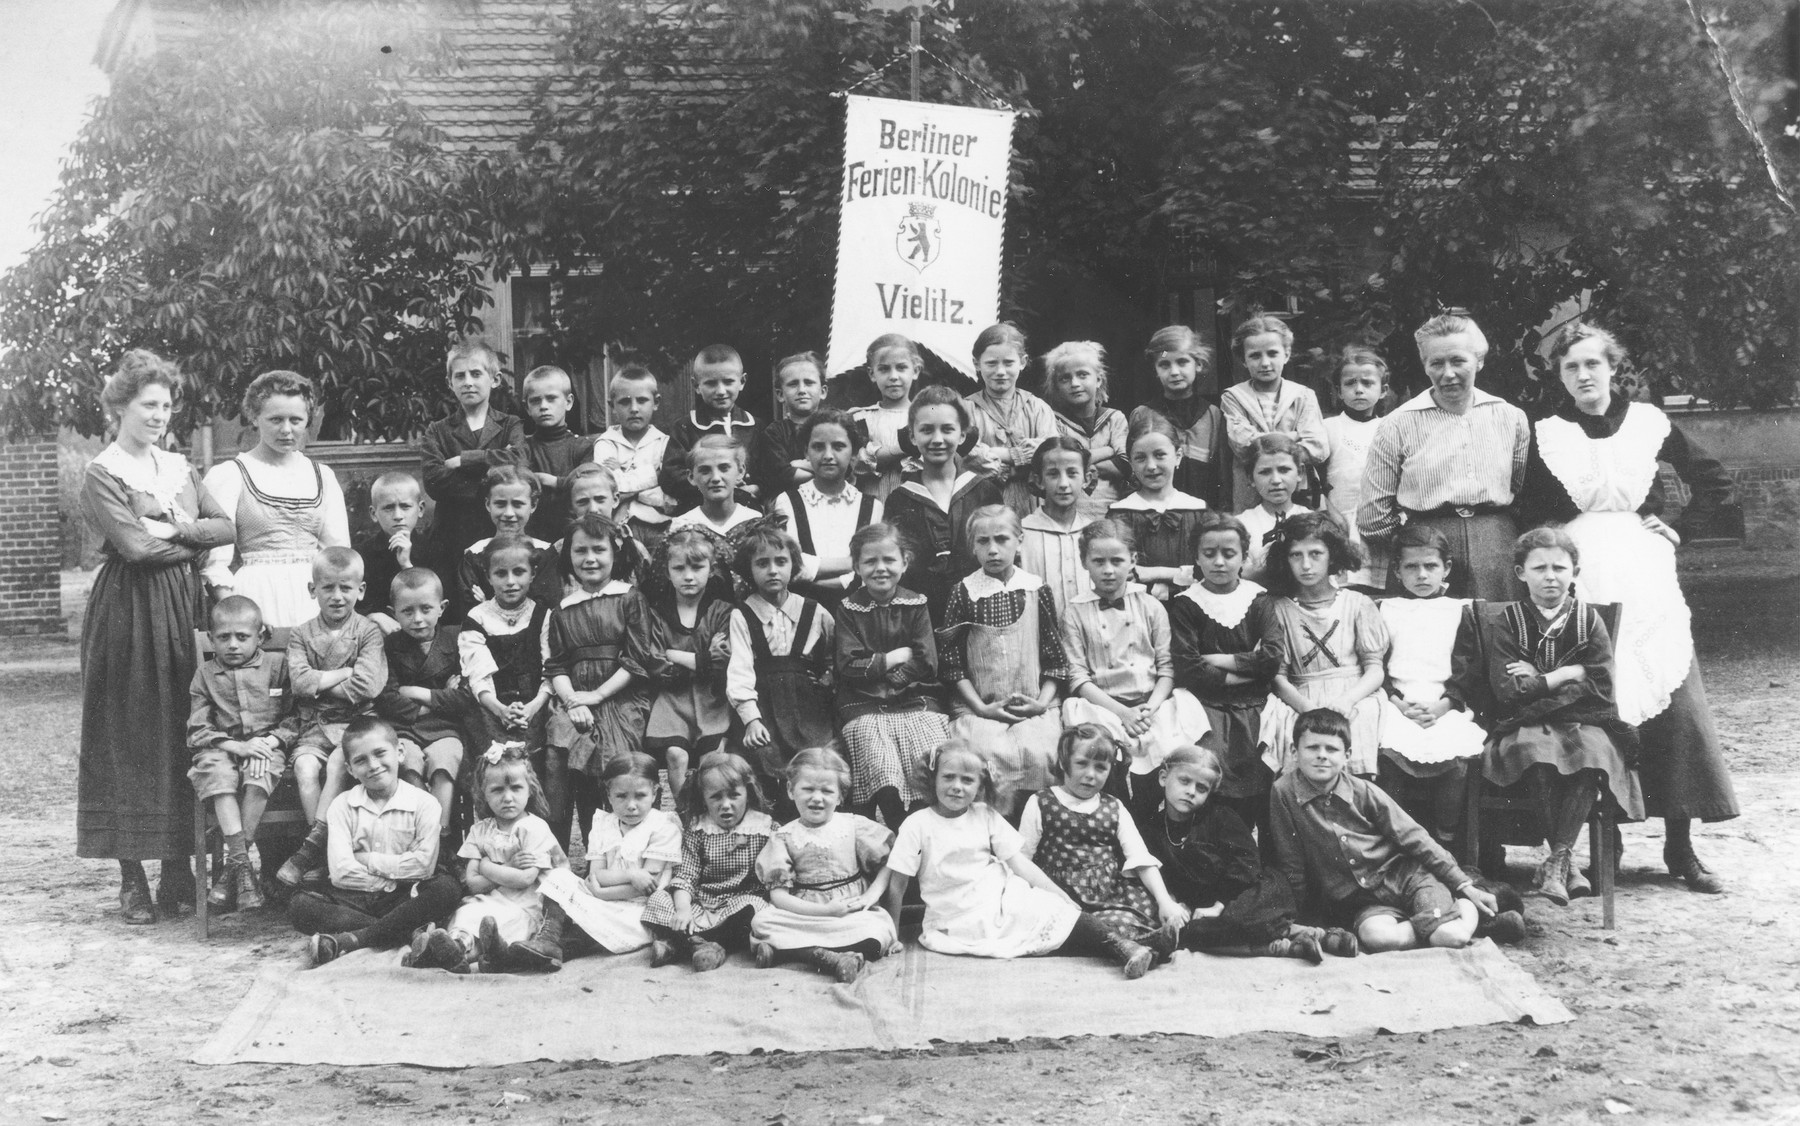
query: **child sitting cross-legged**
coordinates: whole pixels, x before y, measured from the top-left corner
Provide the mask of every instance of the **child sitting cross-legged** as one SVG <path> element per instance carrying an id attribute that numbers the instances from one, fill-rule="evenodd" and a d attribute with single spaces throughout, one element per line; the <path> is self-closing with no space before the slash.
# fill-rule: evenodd
<path id="1" fill-rule="evenodd" d="M 1129 799 L 1132 813 L 1143 822 L 1153 815 L 1162 795 L 1154 774 L 1171 748 L 1198 738 L 1210 726 L 1205 710 L 1189 691 L 1174 688 L 1170 620 L 1163 605 L 1144 591 L 1126 589 L 1133 562 L 1131 532 L 1120 522 L 1102 518 L 1091 523 L 1080 536 L 1082 556 L 1092 584 L 1091 593 L 1074 598 L 1064 610 L 1062 639 L 1070 671 L 1069 696 L 1062 708 L 1064 725 L 1093 724 L 1106 731 L 1126 754 L 1128 766 L 1113 782 L 1113 792 Z"/>
<path id="2" fill-rule="evenodd" d="M 921 787 L 933 794 L 932 806 L 909 815 L 899 832 L 886 864 L 871 886 L 869 895 L 885 894 L 889 916 L 897 918 L 911 879 L 918 878 L 926 910 L 919 942 L 936 953 L 1002 958 L 1057 954 L 1098 957 L 1119 964 L 1128 980 L 1143 977 L 1156 959 L 1151 949 L 1118 935 L 1097 917 L 1085 912 L 1024 853 L 1020 834 L 988 803 L 996 791 L 987 759 L 967 741 L 952 738 L 925 761 Z"/>
<path id="3" fill-rule="evenodd" d="M 308 948 L 311 964 L 318 967 L 358 948 L 389 949 L 406 944 L 419 928 L 452 912 L 463 895 L 457 877 L 437 870 L 440 809 L 428 793 L 401 782 L 399 739 L 391 725 L 376 716 L 359 716 L 348 723 L 341 738 L 349 773 L 359 783 L 334 799 L 328 813 L 329 884 L 296 892 L 288 904 L 289 922 L 310 938 Z"/>
<path id="4" fill-rule="evenodd" d="M 659 967 L 686 957 L 698 973 L 722 967 L 730 952 L 748 949 L 754 915 L 768 908 L 768 890 L 758 874 L 755 861 L 775 832 L 775 823 L 765 811 L 755 771 L 745 759 L 721 750 L 705 755 L 691 773 L 682 805 L 689 820 L 682 844 L 682 859 L 669 886 L 650 895 L 641 919 L 652 935 L 652 967 Z"/>
<path id="5" fill-rule="evenodd" d="M 222 599 L 211 609 L 209 634 L 215 654 L 199 666 L 192 681 L 187 743 L 194 756 L 188 774 L 198 801 L 211 801 L 225 842 L 226 864 L 207 896 L 213 910 L 254 909 L 264 905 L 258 876 L 249 851 L 270 796 L 282 777 L 286 750 L 294 744 L 298 731 L 284 654 L 263 652 L 264 629 L 258 605 L 248 597 L 233 595 Z"/>
<path id="6" fill-rule="evenodd" d="M 568 959 L 595 952 L 623 954 L 651 945 L 652 935 L 642 920 L 651 895 L 666 890 L 683 856 L 683 832 L 676 816 L 659 808 L 661 792 L 658 762 L 647 754 L 635 751 L 609 760 L 599 778 L 610 809 L 596 812 L 584 841 L 589 867 L 584 880 L 563 867 L 545 872 L 540 879 L 545 915 L 535 935 L 508 948 L 507 968 L 555 971 Z"/>
<path id="7" fill-rule="evenodd" d="M 1298 902 L 1307 903 L 1310 890 L 1327 924 L 1353 927 L 1359 947 L 1374 953 L 1422 946 L 1461 947 L 1473 940 L 1481 915 L 1494 916 L 1499 910 L 1494 896 L 1474 883 L 1439 844 L 1375 784 L 1351 772 L 1352 727 L 1342 714 L 1324 707 L 1300 713 L 1293 726 L 1293 766 L 1276 781 L 1271 793 L 1271 818 L 1277 865 Z"/>
<path id="8" fill-rule="evenodd" d="M 1264 866 L 1249 827 L 1230 806 L 1214 799 L 1225 770 L 1217 754 L 1203 744 L 1175 747 L 1161 768 L 1162 808 L 1148 823 L 1145 838 L 1150 854 L 1162 863 L 1161 876 L 1170 897 L 1176 901 L 1181 947 L 1224 956 L 1292 957 L 1319 963 L 1323 951 L 1350 957 L 1359 949 L 1353 935 L 1344 930 L 1326 930 L 1298 925 L 1296 899 L 1286 879 L 1271 866 Z"/>
<path id="9" fill-rule="evenodd" d="M 478 812 L 486 813 L 471 829 L 456 855 L 467 862 L 462 879 L 468 892 L 445 930 L 430 924 L 415 935 L 403 965 L 465 973 L 475 969 L 487 974 L 515 968 L 509 954 L 510 944 L 523 941 L 537 931 L 546 911 L 539 887 L 543 874 L 567 866 L 567 859 L 542 815 L 547 812 L 544 792 L 522 744 L 494 743 L 477 759 L 472 779 Z"/>
<path id="10" fill-rule="evenodd" d="M 878 906 L 880 896 L 868 894 L 868 873 L 878 870 L 889 854 L 893 833 L 870 819 L 838 809 L 849 793 L 850 769 L 841 756 L 827 747 L 802 749 L 787 765 L 789 797 L 799 816 L 776 830 L 757 860 L 758 875 L 769 889 L 771 907 L 758 913 L 751 925 L 754 961 L 762 969 L 787 961 L 805 961 L 845 984 L 855 981 L 866 961 L 877 960 L 898 944 L 895 919 Z"/>
<path id="11" fill-rule="evenodd" d="M 1121 936 L 1147 945 L 1163 960 L 1173 953 L 1185 915 L 1165 886 L 1158 861 L 1148 850 L 1130 811 L 1112 794 L 1100 792 L 1122 758 L 1123 748 L 1110 732 L 1095 724 L 1082 723 L 1066 729 L 1059 740 L 1057 770 L 1061 782 L 1028 798 L 1019 824 L 1023 853 L 1084 909 Z"/>

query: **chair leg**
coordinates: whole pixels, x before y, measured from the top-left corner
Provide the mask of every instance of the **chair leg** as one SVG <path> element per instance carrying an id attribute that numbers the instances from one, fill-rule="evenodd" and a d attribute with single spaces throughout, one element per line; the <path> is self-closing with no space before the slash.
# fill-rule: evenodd
<path id="1" fill-rule="evenodd" d="M 1611 815 L 1602 807 L 1598 807 L 1589 821 L 1590 848 L 1595 874 L 1594 881 L 1597 885 L 1602 899 L 1603 913 L 1603 929 L 1612 931 L 1616 927 L 1614 898 L 1615 890 L 1614 868 L 1615 859 L 1612 855 Z"/>
<path id="2" fill-rule="evenodd" d="M 1480 851 L 1480 828 L 1481 798 L 1484 781 L 1483 759 L 1477 758 L 1472 762 L 1468 772 L 1468 780 L 1465 790 L 1465 804 L 1463 826 L 1459 839 L 1459 863 L 1465 868 L 1478 867 Z M 1483 873 L 1492 879 L 1494 873 Z"/>
<path id="3" fill-rule="evenodd" d="M 197 798 L 194 809 L 194 848 L 197 872 L 196 908 L 195 912 L 198 939 L 203 942 L 209 939 L 208 895 L 210 890 L 210 857 L 206 849 L 206 842 L 208 823 L 207 802 Z"/>

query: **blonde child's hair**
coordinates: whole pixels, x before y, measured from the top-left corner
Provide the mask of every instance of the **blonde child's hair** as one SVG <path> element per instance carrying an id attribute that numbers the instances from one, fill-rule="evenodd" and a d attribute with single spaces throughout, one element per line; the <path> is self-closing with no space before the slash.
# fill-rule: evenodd
<path id="1" fill-rule="evenodd" d="M 611 470 L 604 465 L 594 462 L 586 462 L 576 467 L 569 474 L 569 488 L 572 495 L 577 482 L 590 478 L 599 478 L 617 495 L 618 489 L 615 476 Z"/>
<path id="2" fill-rule="evenodd" d="M 1284 350 L 1292 354 L 1294 342 L 1294 333 L 1283 318 L 1267 313 L 1258 313 L 1249 317 L 1237 327 L 1232 336 L 1232 352 L 1240 360 L 1244 359 L 1245 348 L 1249 338 L 1256 335 L 1273 334 L 1281 340 Z"/>
<path id="3" fill-rule="evenodd" d="M 1117 739 L 1104 727 L 1096 723 L 1087 722 L 1063 729 L 1058 739 L 1055 762 L 1055 775 L 1058 779 L 1067 780 L 1074 753 L 1081 748 L 1103 743 L 1111 749 L 1110 763 L 1117 764 L 1124 756 L 1124 750 Z"/>
<path id="4" fill-rule="evenodd" d="M 560 379 L 565 392 L 573 394 L 573 381 L 567 371 L 554 365 L 541 365 L 532 369 L 521 381 L 521 394 L 528 394 L 532 384 Z"/>
<path id="5" fill-rule="evenodd" d="M 836 776 L 840 791 L 840 805 L 849 795 L 852 783 L 851 767 L 834 749 L 822 745 L 800 750 L 785 767 L 785 780 L 790 787 L 797 782 L 802 772 L 808 769 L 830 772 Z"/>
<path id="6" fill-rule="evenodd" d="M 528 792 L 526 812 L 543 818 L 549 817 L 549 806 L 540 780 L 532 765 L 525 743 L 493 743 L 474 763 L 472 783 L 476 813 L 489 817 L 495 816 L 486 803 L 485 784 L 490 775 L 517 765 L 525 770 Z"/>
<path id="7" fill-rule="evenodd" d="M 607 384 L 607 396 L 609 402 L 616 387 L 621 383 L 632 383 L 647 382 L 652 385 L 653 393 L 660 397 L 660 383 L 655 374 L 647 365 L 637 362 L 624 364 L 612 377 Z"/>
<path id="8" fill-rule="evenodd" d="M 381 475 L 372 482 L 369 492 L 371 506 L 375 505 L 379 496 L 402 489 L 407 489 L 415 500 L 422 499 L 423 487 L 418 478 L 409 472 L 401 471 L 389 471 Z"/>
<path id="9" fill-rule="evenodd" d="M 513 485 L 521 485 L 527 488 L 529 496 L 534 509 L 538 504 L 541 498 L 542 487 L 535 474 L 518 465 L 504 464 L 490 467 L 483 478 L 480 488 L 481 496 L 484 503 L 495 488 Z"/>
<path id="10" fill-rule="evenodd" d="M 1083 358 L 1091 356 L 1097 374 L 1096 409 L 1105 407 L 1109 400 L 1109 374 L 1104 346 L 1095 341 L 1067 341 L 1057 345 L 1042 357 L 1044 368 L 1043 385 L 1045 397 L 1057 405 L 1063 402 L 1056 393 L 1056 377 L 1064 369 L 1077 365 Z"/>
<path id="11" fill-rule="evenodd" d="M 886 521 L 878 521 L 858 528 L 852 535 L 849 546 L 849 553 L 853 566 L 860 558 L 862 551 L 872 545 L 889 542 L 894 543 L 901 554 L 903 567 L 910 568 L 916 556 L 910 545 L 907 533 L 897 525 Z"/>
<path id="12" fill-rule="evenodd" d="M 973 743 L 963 737 L 953 737 L 919 758 L 914 768 L 914 788 L 918 793 L 929 795 L 935 800 L 935 782 L 943 761 L 954 756 L 966 756 L 978 763 L 978 799 L 991 805 L 997 799 L 998 787 L 990 764 Z"/>
<path id="13" fill-rule="evenodd" d="M 403 569 L 396 573 L 390 584 L 390 598 L 397 602 L 402 592 L 428 590 L 435 591 L 437 600 L 444 599 L 444 585 L 437 573 L 429 568 L 415 566 Z"/>
<path id="14" fill-rule="evenodd" d="M 1351 366 L 1370 366 L 1377 370 L 1383 391 L 1388 387 L 1390 376 L 1389 366 L 1380 352 L 1366 345 L 1350 344 L 1342 348 L 1335 361 L 1332 370 L 1331 382 L 1334 393 L 1340 388 L 1344 371 Z"/>
<path id="15" fill-rule="evenodd" d="M 1005 504 L 992 504 L 979 507 L 969 515 L 964 525 L 964 534 L 965 542 L 973 540 L 975 528 L 980 524 L 997 520 L 1005 521 L 1011 528 L 1016 538 L 1022 538 L 1023 532 L 1021 519 L 1016 510 Z"/>
<path id="16" fill-rule="evenodd" d="M 478 357 L 489 374 L 497 376 L 502 367 L 499 352 L 484 340 L 477 338 L 469 338 L 455 344 L 447 352 L 445 363 L 445 377 L 449 377 L 456 362 L 463 359 Z"/>
<path id="17" fill-rule="evenodd" d="M 322 577 L 352 576 L 359 581 L 364 577 L 365 571 L 364 561 L 354 549 L 343 546 L 322 547 L 313 557 L 311 565 L 311 577 L 316 584 Z"/>
<path id="18" fill-rule="evenodd" d="M 705 755 L 690 771 L 677 802 L 678 811 L 685 823 L 694 824 L 707 813 L 702 788 L 705 778 L 717 775 L 745 790 L 747 809 L 762 811 L 765 807 L 765 800 L 755 770 L 748 761 L 741 756 L 724 750 L 715 750 Z"/>
<path id="19" fill-rule="evenodd" d="M 746 451 L 744 445 L 734 437 L 720 434 L 710 434 L 700 438 L 687 452 L 685 461 L 689 472 L 693 471 L 699 458 L 708 452 L 727 450 L 731 452 L 740 471 L 744 470 L 746 463 Z"/>
<path id="20" fill-rule="evenodd" d="M 1217 753 L 1212 749 L 1202 744 L 1185 744 L 1173 748 L 1162 764 L 1161 770 L 1165 776 L 1170 771 L 1178 767 L 1189 766 L 1199 768 L 1212 776 L 1215 782 L 1223 777 L 1222 763 Z"/>
<path id="21" fill-rule="evenodd" d="M 1152 365 L 1164 353 L 1184 354 L 1193 358 L 1198 372 L 1204 372 L 1212 367 L 1214 360 L 1213 349 L 1203 341 L 1192 327 L 1184 325 L 1170 325 L 1156 331 L 1148 341 L 1145 351 L 1146 358 Z"/>

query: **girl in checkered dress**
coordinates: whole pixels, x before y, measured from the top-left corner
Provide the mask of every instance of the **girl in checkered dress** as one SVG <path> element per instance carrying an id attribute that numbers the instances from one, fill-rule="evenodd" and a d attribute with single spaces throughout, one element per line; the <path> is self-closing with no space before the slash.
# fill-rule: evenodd
<path id="1" fill-rule="evenodd" d="M 652 936 L 652 967 L 658 967 L 688 957 L 698 973 L 721 967 L 731 950 L 748 950 L 751 921 L 769 904 L 768 889 L 756 872 L 755 862 L 776 829 L 772 818 L 763 811 L 764 801 L 752 766 L 741 756 L 718 750 L 703 757 L 692 773 L 681 805 L 689 821 L 683 837 L 682 859 L 669 886 L 650 895 L 641 919 Z"/>
<path id="2" fill-rule="evenodd" d="M 1101 791 L 1112 771 L 1123 763 L 1124 750 L 1113 735 L 1097 724 L 1083 723 L 1066 729 L 1059 740 L 1057 762 L 1059 783 L 1028 797 L 1019 823 L 1024 853 L 1084 909 L 1119 934 L 1146 944 L 1163 957 L 1173 952 L 1180 929 L 1179 905 L 1169 896 L 1160 873 L 1160 862 L 1150 854 L 1129 809 L 1117 797 Z"/>

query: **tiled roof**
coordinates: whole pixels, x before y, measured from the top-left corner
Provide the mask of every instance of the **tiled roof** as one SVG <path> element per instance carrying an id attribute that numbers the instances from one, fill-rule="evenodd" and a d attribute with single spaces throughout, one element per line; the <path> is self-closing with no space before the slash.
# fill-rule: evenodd
<path id="1" fill-rule="evenodd" d="M 455 148 L 497 149 L 510 146 L 528 130 L 538 84 L 554 72 L 557 24 L 569 9 L 565 0 L 468 0 L 445 6 L 444 26 L 453 41 L 454 59 L 441 73 L 416 76 L 408 81 L 404 96 L 440 128 Z"/>

